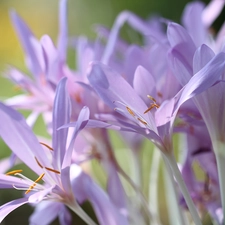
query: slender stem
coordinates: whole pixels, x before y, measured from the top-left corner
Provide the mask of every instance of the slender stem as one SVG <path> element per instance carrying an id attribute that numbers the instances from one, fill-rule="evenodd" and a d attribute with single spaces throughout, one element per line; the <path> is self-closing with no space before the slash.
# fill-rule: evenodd
<path id="1" fill-rule="evenodd" d="M 223 214 L 224 216 L 225 214 L 225 180 L 225 152 L 224 154 L 225 148 L 225 143 L 223 143 L 218 141 L 213 143 L 213 146 L 216 158 L 217 163 L 217 167 L 218 171 L 219 179 L 220 193 L 222 202 Z M 223 221 L 223 224 L 225 225 L 225 221 Z"/>
<path id="2" fill-rule="evenodd" d="M 166 195 L 168 203 L 169 216 L 170 220 L 170 224 L 175 225 L 175 224 L 180 225 L 180 224 L 185 225 L 186 223 L 185 219 L 184 221 L 184 216 L 179 205 L 178 201 L 177 190 L 173 175 L 169 164 L 165 156 L 165 155 L 162 154 L 165 164 L 165 169 L 164 167 L 165 175 L 164 175 L 167 185 L 167 195 Z"/>
<path id="3" fill-rule="evenodd" d="M 160 225 L 161 224 L 160 219 L 158 213 L 158 184 L 159 172 L 159 168 L 161 156 L 159 149 L 158 150 L 155 146 L 154 150 L 150 169 L 149 180 L 149 207 L 154 215 L 154 221 L 151 221 L 151 223 Z"/>
<path id="4" fill-rule="evenodd" d="M 134 179 L 132 179 L 136 185 L 136 186 L 141 187 L 141 174 L 140 157 L 140 151 L 136 151 L 135 149 L 130 149 L 131 154 L 133 162 L 132 165 L 133 165 L 132 172 L 132 178 Z"/>
<path id="5" fill-rule="evenodd" d="M 179 169 L 177 165 L 177 163 L 175 159 L 173 154 L 168 154 L 166 155 L 165 155 L 167 160 L 170 166 L 174 176 L 178 184 L 183 195 L 190 212 L 192 216 L 193 220 L 195 224 L 196 225 L 202 225 L 201 221 L 195 206 L 191 198 L 187 188 L 185 184 Z"/>
<path id="6" fill-rule="evenodd" d="M 150 218 L 151 219 L 153 218 L 153 214 L 149 208 L 148 203 L 145 198 L 145 197 L 140 189 L 133 181 L 124 171 L 120 166 L 121 165 L 117 164 L 117 170 L 120 174 L 131 186 L 136 192 L 139 196 L 143 204 L 143 206 L 146 212 Z"/>
<path id="7" fill-rule="evenodd" d="M 84 221 L 89 225 L 97 225 L 89 216 L 80 206 L 77 202 L 73 202 L 73 204 L 67 204 L 68 207 L 74 212 Z"/>

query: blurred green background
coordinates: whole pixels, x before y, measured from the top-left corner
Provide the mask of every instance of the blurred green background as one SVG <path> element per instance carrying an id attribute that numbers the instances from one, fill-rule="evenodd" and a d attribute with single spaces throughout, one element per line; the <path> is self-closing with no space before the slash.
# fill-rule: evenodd
<path id="1" fill-rule="evenodd" d="M 185 0 L 103 0 L 68 0 L 69 7 L 68 14 L 69 31 L 70 35 L 85 35 L 93 39 L 95 38 L 95 34 L 93 30 L 93 24 L 102 24 L 107 27 L 112 27 L 113 22 L 118 14 L 119 13 L 124 10 L 130 10 L 145 19 L 154 13 L 173 20 L 179 22 L 183 10 L 186 3 L 191 1 Z M 9 16 L 9 10 L 14 9 L 18 12 L 31 28 L 34 34 L 39 38 L 44 34 L 50 35 L 55 42 L 57 38 L 58 28 L 58 0 L 0 0 L 0 70 L 1 76 L 8 65 L 12 65 L 24 70 L 23 52 L 10 21 Z M 28 216 L 33 210 L 28 206 L 23 206 L 12 213 L 6 218 L 2 224 L 9 225 L 24 225 L 28 224 Z M 0 76 L 0 97 L 12 96 L 15 92 L 11 84 Z M 4 190 L 0 190 L 0 205 L 2 203 L 19 197 L 20 193 L 15 190 L 10 191 L 10 193 Z M 9 153 L 6 149 L 5 145 L 1 141 L 0 146 L 0 157 L 2 157 Z M 74 224 L 85 224 L 75 217 Z M 148 165 L 148 162 L 144 162 L 144 165 Z M 209 0 L 205 0 L 206 4 Z M 151 154 L 148 150 L 147 154 Z M 57 221 L 53 224 L 58 224 Z M 126 28 L 124 32 L 126 33 Z"/>

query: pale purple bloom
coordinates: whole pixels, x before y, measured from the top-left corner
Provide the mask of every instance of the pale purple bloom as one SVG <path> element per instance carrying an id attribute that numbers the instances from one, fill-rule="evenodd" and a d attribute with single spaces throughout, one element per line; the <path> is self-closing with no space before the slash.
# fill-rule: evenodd
<path id="1" fill-rule="evenodd" d="M 14 173 L 21 178 L 4 175 L 1 175 L 1 179 L 0 184 L 1 188 L 10 188 L 14 187 L 17 189 L 27 190 L 26 193 L 33 193 L 22 198 L 5 204 L 0 207 L 0 213 L 1 221 L 12 211 L 23 204 L 30 203 L 38 203 L 43 200 L 49 200 L 45 203 L 42 203 L 42 207 L 52 210 L 48 207 L 49 203 L 56 210 L 54 215 L 49 214 L 46 219 L 46 224 L 58 215 L 65 214 L 61 221 L 69 220 L 66 210 L 62 204 L 63 203 L 69 207 L 76 208 L 77 203 L 75 197 L 80 202 L 89 199 L 92 203 L 101 224 L 127 224 L 125 216 L 120 213 L 110 199 L 88 176 L 84 174 L 79 166 L 75 165 L 71 165 L 71 158 L 73 147 L 73 143 L 79 131 L 85 127 L 89 118 L 89 111 L 87 107 L 82 110 L 77 121 L 71 141 L 68 148 L 66 147 L 67 141 L 67 128 L 58 130 L 64 123 L 68 123 L 70 118 L 70 104 L 69 97 L 66 91 L 66 80 L 64 77 L 57 87 L 53 110 L 53 152 L 47 148 L 43 148 L 36 138 L 23 118 L 19 113 L 1 103 L 0 106 L 1 110 L 0 112 L 2 121 L 0 134 L 3 139 L 17 156 L 36 173 L 41 175 L 38 180 L 34 182 L 22 175 L 19 171 Z M 45 214 L 46 210 L 41 210 L 40 205 L 30 220 L 32 223 L 38 219 L 45 219 L 40 216 Z M 38 184 L 39 179 L 43 180 L 45 184 Z M 50 201 L 57 201 L 58 203 L 54 204 Z"/>

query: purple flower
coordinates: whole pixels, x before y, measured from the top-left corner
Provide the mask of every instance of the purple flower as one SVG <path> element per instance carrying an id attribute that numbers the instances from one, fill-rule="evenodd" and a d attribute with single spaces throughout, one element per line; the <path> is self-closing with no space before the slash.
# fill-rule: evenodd
<path id="1" fill-rule="evenodd" d="M 21 199 L 13 201 L 2 206 L 1 207 L 1 220 L 10 212 L 21 205 L 27 203 L 37 203 L 44 199 L 54 199 L 59 202 L 63 202 L 66 204 L 73 204 L 74 200 L 74 195 L 67 181 L 70 179 L 67 170 L 69 170 L 70 163 L 68 154 L 72 152 L 66 152 L 67 131 L 66 129 L 57 131 L 57 125 L 60 126 L 62 122 L 68 123 L 70 116 L 70 103 L 66 92 L 65 91 L 66 80 L 64 78 L 58 85 L 54 106 L 53 122 L 55 124 L 53 131 L 53 144 L 54 150 L 50 147 L 46 145 L 42 146 L 37 139 L 21 115 L 12 109 L 0 103 L 1 125 L 1 129 L 0 134 L 2 138 L 11 149 L 17 156 L 19 158 L 39 176 L 37 180 L 33 181 L 21 174 L 22 171 L 9 172 L 8 174 L 14 174 L 20 178 L 5 175 L 1 175 L 1 188 L 5 188 L 6 185 L 9 188 L 15 187 L 17 189 L 27 190 L 26 193 L 30 192 L 33 194 L 28 195 Z M 39 184 L 40 179 L 44 181 L 44 184 Z M 57 141 L 54 137 L 58 137 Z"/>

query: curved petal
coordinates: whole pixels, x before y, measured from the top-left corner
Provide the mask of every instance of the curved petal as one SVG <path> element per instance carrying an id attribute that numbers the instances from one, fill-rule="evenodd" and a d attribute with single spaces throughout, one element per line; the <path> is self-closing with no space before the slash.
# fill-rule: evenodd
<path id="1" fill-rule="evenodd" d="M 44 64 L 42 52 L 42 49 L 38 41 L 28 27 L 15 11 L 11 11 L 10 15 L 18 35 L 25 51 L 26 52 L 29 66 L 32 73 L 33 74 L 37 76 L 41 75 L 44 69 Z"/>
<path id="2" fill-rule="evenodd" d="M 181 96 L 174 110 L 175 111 L 186 101 L 191 98 L 201 93 L 206 90 L 214 84 L 221 77 L 224 72 L 225 66 L 225 53 L 222 53 L 222 52 L 217 55 L 200 70 L 199 72 L 194 75 L 183 89 Z"/>
<path id="3" fill-rule="evenodd" d="M 122 105 L 116 102 L 120 102 L 124 105 L 128 107 L 136 112 L 141 115 L 145 121 L 147 121 L 148 125 L 153 131 L 157 133 L 157 129 L 156 128 L 154 119 L 152 113 L 144 114 L 147 108 L 147 106 L 141 98 L 137 94 L 131 86 L 124 80 L 122 76 L 114 71 L 110 68 L 100 63 L 94 62 L 96 63 L 92 63 L 88 77 L 90 83 L 94 88 L 99 95 L 103 100 L 104 102 L 114 109 L 117 103 L 120 108 Z M 133 119 L 126 109 L 125 109 L 127 117 Z"/>
<path id="4" fill-rule="evenodd" d="M 27 203 L 27 201 L 28 203 L 27 198 L 22 198 L 20 199 L 14 200 L 5 204 L 0 207 L 0 224 L 6 216 L 11 212 L 17 208 Z"/>
<path id="5" fill-rule="evenodd" d="M 88 199 L 89 199 L 92 204 L 98 219 L 99 223 L 102 225 L 128 225 L 128 222 L 126 218 L 112 202 L 108 196 L 97 184 L 93 182 L 89 176 L 84 173 L 80 173 L 80 175 L 75 177 L 77 179 L 71 179 L 71 181 L 75 197 L 76 196 L 83 196 L 83 200 Z"/>
<path id="6" fill-rule="evenodd" d="M 79 132 L 85 127 L 88 122 L 90 114 L 89 108 L 87 107 L 83 107 L 78 117 L 77 123 L 76 123 L 74 131 L 71 139 L 70 144 L 66 152 L 65 153 L 63 160 L 63 164 L 62 168 L 64 168 L 70 165 L 71 163 L 72 153 L 74 146 L 74 142 Z"/>
<path id="7" fill-rule="evenodd" d="M 62 59 L 60 60 L 64 61 L 66 60 L 67 52 L 67 37 L 68 33 L 67 24 L 67 0 L 60 0 L 60 4 L 59 9 L 60 7 L 59 20 L 59 31 L 60 29 L 58 40 L 58 56 Z"/>
<path id="8" fill-rule="evenodd" d="M 207 32 L 205 25 L 203 24 L 202 17 L 202 13 L 205 6 L 204 5 L 202 2 L 190 2 L 185 8 L 185 10 L 183 16 L 182 21 L 185 27 L 188 31 L 194 42 L 195 42 L 196 46 L 199 46 L 205 42 L 206 34 L 206 30 Z"/>
<path id="9" fill-rule="evenodd" d="M 54 102 L 53 111 L 53 141 L 52 145 L 54 150 L 53 154 L 54 154 L 53 160 L 55 161 L 53 162 L 56 167 L 56 168 L 60 169 L 62 164 L 63 160 L 66 150 L 66 146 L 68 130 L 67 128 L 59 130 L 57 129 L 60 127 L 65 124 L 69 123 L 70 119 L 71 108 L 70 105 L 70 101 L 66 87 L 67 78 L 66 77 L 62 79 L 61 80 L 58 85 L 56 90 L 56 94 Z"/>
<path id="10" fill-rule="evenodd" d="M 11 108 L 4 105 L 4 104 L 0 103 L 0 136 L 14 153 L 25 163 L 33 170 L 38 174 L 41 174 L 42 171 L 35 159 L 35 156 L 41 164 L 47 166 L 51 166 L 47 158 L 43 149 L 40 145 L 37 139 L 33 133 L 31 129 L 26 123 L 25 119 L 17 112 Z"/>
<path id="11" fill-rule="evenodd" d="M 0 188 L 14 188 L 13 186 L 20 188 L 28 188 L 28 185 L 21 179 L 13 176 L 2 174 L 0 174 Z"/>
<path id="12" fill-rule="evenodd" d="M 64 216 L 67 218 L 65 219 L 62 218 L 65 213 L 66 215 L 66 212 L 67 210 L 63 204 L 63 203 L 56 202 L 50 201 L 43 201 L 36 206 L 35 209 L 34 213 L 30 216 L 29 221 L 29 222 L 31 225 L 36 224 L 43 225 L 47 225 L 54 221 L 57 217 L 58 215 L 61 219 L 63 222 L 67 221 L 69 225 L 70 223 L 70 219 L 68 215 Z M 67 214 L 71 215 L 68 212 L 67 213 Z M 60 224 L 64 224 L 66 223 L 62 223 Z"/>

